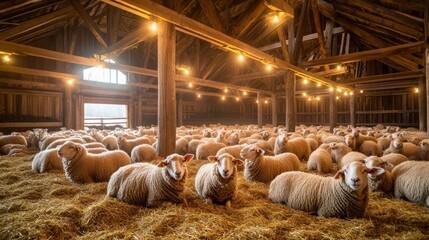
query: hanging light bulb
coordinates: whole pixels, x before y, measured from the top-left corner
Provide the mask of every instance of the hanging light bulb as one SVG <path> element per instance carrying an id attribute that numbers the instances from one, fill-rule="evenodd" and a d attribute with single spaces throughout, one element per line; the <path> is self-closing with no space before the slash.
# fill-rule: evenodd
<path id="1" fill-rule="evenodd" d="M 307 94 L 304 92 L 303 95 L 305 98 Z"/>
<path id="2" fill-rule="evenodd" d="M 339 65 L 336 66 L 338 67 L 336 67 L 338 71 L 340 71 L 342 67 L 341 67 L 340 63 Z"/>
<path id="3" fill-rule="evenodd" d="M 345 91 L 343 95 L 346 96 L 349 94 L 346 92 Z"/>
<path id="4" fill-rule="evenodd" d="M 264 103 L 267 104 L 268 104 L 268 100 L 265 100 Z"/>
<path id="5" fill-rule="evenodd" d="M 348 94 L 353 95 L 354 94 L 353 91 L 349 91 L 351 92 Z"/>
<path id="6" fill-rule="evenodd" d="M 330 87 L 329 90 L 331 92 L 335 89 L 332 87 Z"/>
<path id="7" fill-rule="evenodd" d="M 70 85 L 74 84 L 73 83 L 73 79 L 70 79 L 66 82 Z"/>
<path id="8" fill-rule="evenodd" d="M 197 98 L 201 98 L 201 94 L 197 94 Z"/>
<path id="9" fill-rule="evenodd" d="M 361 90 L 358 92 L 362 93 L 365 91 Z"/>
<path id="10" fill-rule="evenodd" d="M 3 61 L 7 63 L 11 61 L 11 58 L 7 55 L 5 55 L 1 58 L 3 58 Z"/>
<path id="11" fill-rule="evenodd" d="M 304 78 L 303 83 L 305 84 L 309 83 L 308 82 L 307 78 Z"/>
<path id="12" fill-rule="evenodd" d="M 279 18 L 277 13 L 275 13 L 273 17 L 273 21 L 274 23 L 278 23 L 279 22 Z"/>
<path id="13" fill-rule="evenodd" d="M 244 57 L 243 54 L 239 54 L 238 56 L 238 60 L 241 62 L 244 61 Z"/>
<path id="14" fill-rule="evenodd" d="M 220 99 L 225 100 L 225 96 L 221 96 L 223 97 Z"/>
<path id="15" fill-rule="evenodd" d="M 321 87 L 321 83 L 319 81 L 317 84 L 317 87 Z"/>
<path id="16" fill-rule="evenodd" d="M 313 99 L 310 97 L 309 96 L 308 101 L 311 101 Z"/>
<path id="17" fill-rule="evenodd" d="M 152 22 L 151 25 L 151 29 L 152 31 L 156 31 L 157 29 L 157 23 L 156 22 Z"/>
<path id="18" fill-rule="evenodd" d="M 256 100 L 256 103 L 259 103 L 259 100 Z"/>
<path id="19" fill-rule="evenodd" d="M 226 87 L 224 90 L 225 93 L 228 93 L 228 89 Z"/>
<path id="20" fill-rule="evenodd" d="M 189 75 L 190 73 L 189 69 L 184 69 L 183 71 L 185 75 Z"/>
<path id="21" fill-rule="evenodd" d="M 336 100 L 340 99 L 339 98 L 339 96 L 336 96 Z"/>
<path id="22" fill-rule="evenodd" d="M 320 101 L 320 97 L 316 97 L 316 100 L 319 101 Z"/>
<path id="23" fill-rule="evenodd" d="M 237 102 L 238 101 L 241 99 L 238 97 L 235 98 Z"/>
<path id="24" fill-rule="evenodd" d="M 415 88 L 415 93 L 419 93 L 419 88 Z"/>
<path id="25" fill-rule="evenodd" d="M 247 91 L 243 91 L 243 95 L 246 96 L 247 95 Z"/>
<path id="26" fill-rule="evenodd" d="M 193 83 L 189 83 L 188 86 L 190 88 L 194 87 L 193 86 Z"/>
<path id="27" fill-rule="evenodd" d="M 267 64 L 269 65 L 266 65 L 266 69 L 267 71 L 271 71 L 272 68 L 271 65 Z"/>

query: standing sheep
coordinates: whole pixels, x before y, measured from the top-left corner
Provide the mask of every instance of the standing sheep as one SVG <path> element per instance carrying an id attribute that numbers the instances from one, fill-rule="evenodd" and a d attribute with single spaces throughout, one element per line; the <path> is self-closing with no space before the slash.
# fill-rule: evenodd
<path id="1" fill-rule="evenodd" d="M 156 149 L 150 145 L 148 144 L 142 144 L 133 148 L 133 149 L 131 152 L 131 158 L 132 162 L 136 163 L 137 162 L 149 162 L 153 160 L 157 157 Z"/>
<path id="2" fill-rule="evenodd" d="M 312 152 L 307 163 L 307 168 L 310 172 L 312 170 L 316 170 L 319 172 L 326 173 L 330 173 L 333 169 L 333 165 L 331 157 L 331 155 L 327 150 L 319 148 Z"/>
<path id="3" fill-rule="evenodd" d="M 240 155 L 245 159 L 245 163 L 244 178 L 250 181 L 269 182 L 273 180 L 276 176 L 284 172 L 289 171 L 296 171 L 300 170 L 300 162 L 298 158 L 295 154 L 291 153 L 285 153 L 279 154 L 275 156 L 264 156 L 264 150 L 255 145 L 248 145 L 241 150 Z"/>
<path id="4" fill-rule="evenodd" d="M 317 215 L 327 217 L 352 218 L 359 218 L 364 216 L 367 208 L 369 198 L 368 194 L 367 173 L 381 174 L 385 169 L 377 168 L 368 168 L 361 162 L 352 162 L 344 167 L 336 173 L 334 177 L 324 177 L 302 172 L 289 172 L 283 173 L 278 176 L 271 182 L 268 196 L 271 201 L 285 204 L 289 207 L 295 209 L 308 212 L 315 212 Z"/>
<path id="5" fill-rule="evenodd" d="M 392 173 L 394 181 L 394 193 L 395 197 L 403 199 L 429 207 L 429 179 L 428 175 L 429 171 L 429 162 L 423 161 L 424 162 L 416 161 L 407 161 L 400 164 L 393 169 Z"/>
<path id="6" fill-rule="evenodd" d="M 277 138 L 274 149 L 274 153 L 275 155 L 286 152 L 290 152 L 293 153 L 300 159 L 307 161 L 310 155 L 311 151 L 311 149 L 308 142 L 302 137 L 298 137 L 288 140 L 287 133 L 285 132 L 281 132 L 277 137 Z"/>
<path id="7" fill-rule="evenodd" d="M 107 195 L 111 197 L 115 197 L 119 200 L 127 203 L 149 207 L 156 207 L 160 205 L 165 201 L 172 202 L 181 202 L 186 204 L 186 200 L 181 196 L 185 189 L 185 185 L 188 171 L 185 163 L 193 159 L 193 154 L 187 154 L 183 156 L 176 154 L 171 154 L 166 159 L 161 161 L 157 166 L 149 163 L 138 163 L 122 167 L 111 176 L 107 188 Z"/>
<path id="8" fill-rule="evenodd" d="M 203 164 L 198 171 L 195 178 L 195 190 L 200 197 L 206 199 L 207 204 L 212 202 L 225 205 L 227 209 L 231 208 L 231 201 L 235 200 L 237 196 L 237 166 L 242 165 L 244 161 L 234 158 L 231 154 L 225 153 L 218 156 L 210 156 L 207 158 L 214 163 Z"/>
<path id="9" fill-rule="evenodd" d="M 99 154 L 94 154 L 88 153 L 87 149 L 80 144 L 78 144 L 68 141 L 61 146 L 57 151 L 58 155 L 62 158 L 63 166 L 66 176 L 70 181 L 78 183 L 101 182 L 108 181 L 111 175 L 122 166 L 127 165 L 132 163 L 130 157 L 125 152 L 120 150 L 104 152 Z"/>

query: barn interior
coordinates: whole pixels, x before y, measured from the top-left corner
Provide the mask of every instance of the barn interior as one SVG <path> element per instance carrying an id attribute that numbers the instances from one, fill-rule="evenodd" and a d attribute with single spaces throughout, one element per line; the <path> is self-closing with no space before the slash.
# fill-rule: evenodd
<path id="1" fill-rule="evenodd" d="M 289 132 L 307 126 L 327 126 L 331 132 L 339 126 L 366 127 L 381 126 L 420 131 L 419 138 L 427 138 L 428 115 L 429 47 L 429 2 L 424 0 L 192 0 L 185 1 L 165 0 L 144 1 L 126 0 L 14 0 L 0 2 L 0 129 L 5 135 L 39 128 L 58 132 L 61 128 L 79 130 L 90 128 L 113 130 L 117 128 L 158 128 L 158 154 L 164 157 L 174 152 L 177 131 L 181 127 L 191 129 L 195 126 L 231 126 L 280 127 Z M 31 169 L 32 155 L 15 158 L 0 156 L 1 221 L 0 239 L 50 238 L 151 239 L 242 239 L 387 238 L 426 239 L 429 235 L 429 208 L 377 193 L 372 193 L 367 218 L 350 220 L 321 218 L 271 203 L 267 198 L 269 185 L 239 179 L 239 196 L 234 209 L 229 211 L 220 206 L 208 206 L 194 194 L 193 180 L 198 168 L 206 162 L 199 158 L 190 169 L 187 193 L 190 197 L 187 208 L 177 205 L 153 209 L 141 208 L 104 197 L 107 183 L 73 184 L 61 174 L 36 174 Z M 103 104 L 113 112 L 116 105 L 121 109 L 119 115 L 92 115 Z"/>

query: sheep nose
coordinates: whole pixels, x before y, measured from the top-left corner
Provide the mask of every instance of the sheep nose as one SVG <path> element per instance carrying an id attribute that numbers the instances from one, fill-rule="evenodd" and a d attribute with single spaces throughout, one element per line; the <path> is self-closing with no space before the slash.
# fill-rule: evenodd
<path id="1" fill-rule="evenodd" d="M 352 178 L 351 181 L 353 181 L 355 183 L 359 181 L 359 178 Z"/>
<path id="2" fill-rule="evenodd" d="M 226 169 L 223 170 L 224 173 L 228 173 L 230 171 Z"/>
<path id="3" fill-rule="evenodd" d="M 181 175 L 181 171 L 179 171 L 175 173 L 177 175 L 175 176 L 180 176 Z"/>

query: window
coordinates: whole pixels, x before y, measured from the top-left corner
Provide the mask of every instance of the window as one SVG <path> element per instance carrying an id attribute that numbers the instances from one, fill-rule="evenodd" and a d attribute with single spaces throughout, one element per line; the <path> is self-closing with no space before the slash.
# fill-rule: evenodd
<path id="1" fill-rule="evenodd" d="M 109 69 L 101 67 L 92 67 L 84 70 L 83 71 L 83 78 L 84 80 L 100 82 L 119 84 L 126 84 L 127 79 L 126 75 L 122 72 L 114 69 Z M 106 59 L 103 61 L 111 63 L 115 63 L 116 62 L 110 59 Z"/>
<path id="2" fill-rule="evenodd" d="M 116 127 L 127 127 L 128 122 L 127 121 L 127 105 L 111 104 L 104 104 L 88 103 L 84 103 L 84 123 L 85 127 L 94 128 L 109 129 L 113 129 Z"/>

